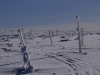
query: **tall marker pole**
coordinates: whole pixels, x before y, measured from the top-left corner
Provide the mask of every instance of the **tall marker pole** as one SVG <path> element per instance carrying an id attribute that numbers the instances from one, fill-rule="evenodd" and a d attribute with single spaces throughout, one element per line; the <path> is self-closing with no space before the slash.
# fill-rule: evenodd
<path id="1" fill-rule="evenodd" d="M 79 16 L 76 16 L 76 20 L 78 25 L 77 29 L 78 33 L 79 45 L 79 53 L 83 52 L 81 50 L 81 44 L 80 33 L 79 21 L 80 16 L 79 18 Z"/>

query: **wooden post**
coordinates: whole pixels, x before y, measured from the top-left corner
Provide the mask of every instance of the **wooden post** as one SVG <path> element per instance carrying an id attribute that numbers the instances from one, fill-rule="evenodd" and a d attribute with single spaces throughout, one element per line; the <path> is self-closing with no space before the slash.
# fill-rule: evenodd
<path id="1" fill-rule="evenodd" d="M 52 32 L 49 30 L 48 30 L 51 43 L 51 46 L 53 46 L 51 35 L 50 33 Z"/>
<path id="2" fill-rule="evenodd" d="M 77 29 L 78 33 L 79 45 L 79 53 L 83 52 L 81 50 L 81 44 L 80 33 L 79 21 L 79 16 L 76 16 L 76 20 L 78 25 Z"/>

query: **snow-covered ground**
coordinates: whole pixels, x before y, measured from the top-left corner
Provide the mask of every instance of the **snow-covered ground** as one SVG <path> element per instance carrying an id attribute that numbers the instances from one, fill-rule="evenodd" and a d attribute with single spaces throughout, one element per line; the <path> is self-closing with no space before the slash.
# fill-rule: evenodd
<path id="1" fill-rule="evenodd" d="M 61 36 L 56 36 L 52 37 L 53 45 L 51 47 L 50 38 L 43 38 L 36 36 L 39 34 L 43 34 L 41 33 L 36 33 L 36 31 L 33 37 L 32 34 L 27 34 L 29 37 L 30 38 L 26 37 L 27 47 L 27 52 L 29 53 L 31 60 L 31 62 L 34 68 L 34 72 L 25 74 L 22 75 L 100 75 L 100 35 L 95 35 L 97 34 L 91 35 L 85 35 L 84 38 L 84 46 L 82 48 L 82 53 L 77 53 L 79 52 L 78 45 L 78 40 L 74 40 L 77 38 L 77 35 L 71 36 L 69 37 L 70 41 L 66 41 L 64 42 L 60 41 L 60 40 L 64 39 L 59 37 Z M 20 39 L 18 38 L 8 38 L 8 40 L 4 41 L 6 39 L 1 39 L 0 44 L 0 75 L 17 75 L 13 72 L 12 71 L 19 67 L 22 67 L 23 65 L 23 59 L 21 51 Z M 67 36 L 64 37 L 67 38 Z"/>

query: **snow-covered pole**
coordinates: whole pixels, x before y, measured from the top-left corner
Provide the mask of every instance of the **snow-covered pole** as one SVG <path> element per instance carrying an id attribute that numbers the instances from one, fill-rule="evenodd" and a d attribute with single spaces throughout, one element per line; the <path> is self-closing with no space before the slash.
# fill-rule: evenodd
<path id="1" fill-rule="evenodd" d="M 22 45 L 21 50 L 22 53 L 27 50 L 25 49 L 27 48 L 25 40 L 23 34 L 24 36 L 22 29 L 19 29 L 18 31 L 20 39 L 20 44 Z"/>
<path id="2" fill-rule="evenodd" d="M 21 32 L 20 28 L 19 30 L 18 28 L 18 33 L 20 41 L 20 46 L 22 43 Z"/>
<path id="3" fill-rule="evenodd" d="M 20 44 L 23 44 L 21 45 L 26 46 L 26 43 L 24 38 L 23 29 L 19 29 L 18 31 L 20 39 Z"/>
<path id="4" fill-rule="evenodd" d="M 77 29 L 78 33 L 79 45 L 79 53 L 83 52 L 81 50 L 81 44 L 80 35 L 80 31 L 79 22 L 79 18 L 81 17 L 77 16 L 76 15 L 77 26 L 78 24 Z"/>
<path id="5" fill-rule="evenodd" d="M 22 35 L 24 43 L 26 46 L 26 41 L 24 31 L 23 27 L 21 30 L 22 30 Z"/>
<path id="6" fill-rule="evenodd" d="M 51 35 L 50 36 L 51 31 L 49 30 L 48 30 L 51 43 L 51 46 L 53 46 Z"/>
<path id="7" fill-rule="evenodd" d="M 26 46 L 26 42 L 24 38 L 26 38 L 24 36 L 24 32 L 22 27 L 21 31 L 21 35 L 23 46 Z"/>
<path id="8" fill-rule="evenodd" d="M 84 39 L 84 31 L 82 27 L 81 29 L 81 44 L 83 47 Z"/>

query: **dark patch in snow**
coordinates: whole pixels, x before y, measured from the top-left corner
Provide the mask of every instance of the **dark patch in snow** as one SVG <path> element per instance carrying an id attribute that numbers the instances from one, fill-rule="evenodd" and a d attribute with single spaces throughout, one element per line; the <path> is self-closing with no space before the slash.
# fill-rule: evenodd
<path id="1" fill-rule="evenodd" d="M 62 42 L 71 41 L 66 39 L 65 40 L 61 40 L 58 42 Z"/>

